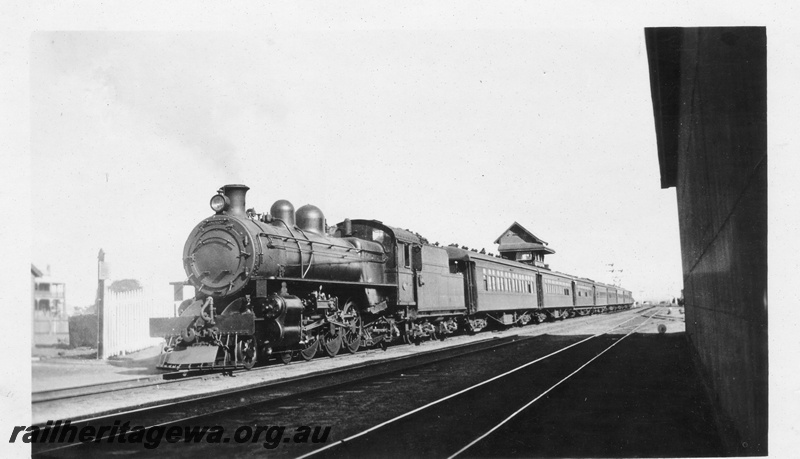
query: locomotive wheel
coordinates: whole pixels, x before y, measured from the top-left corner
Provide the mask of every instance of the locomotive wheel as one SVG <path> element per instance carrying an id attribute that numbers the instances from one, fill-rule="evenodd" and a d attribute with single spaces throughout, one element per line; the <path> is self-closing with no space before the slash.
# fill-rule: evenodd
<path id="1" fill-rule="evenodd" d="M 349 326 L 342 329 L 341 333 L 343 337 L 343 343 L 347 351 L 354 354 L 360 348 L 361 344 L 362 323 L 359 311 L 356 308 L 356 304 L 352 300 L 348 300 L 343 309 L 343 316 L 352 316 L 349 320 L 345 318 L 345 323 L 349 325 Z"/>
<path id="2" fill-rule="evenodd" d="M 360 333 L 353 336 L 346 332 L 343 339 L 343 343 L 347 352 L 352 353 L 356 353 L 361 345 L 361 340 Z"/>
<path id="3" fill-rule="evenodd" d="M 292 358 L 292 352 L 286 352 L 281 354 L 280 354 L 279 358 L 282 363 L 286 365 L 287 365 L 291 362 Z"/>
<path id="4" fill-rule="evenodd" d="M 237 345 L 237 357 L 247 371 L 253 368 L 257 360 L 257 354 L 256 349 L 253 345 L 252 339 L 239 341 Z"/>
<path id="5" fill-rule="evenodd" d="M 323 339 L 323 348 L 326 354 L 327 355 L 332 358 L 337 355 L 342 346 L 342 334 L 341 333 L 334 335 L 326 335 Z"/>
<path id="6" fill-rule="evenodd" d="M 319 340 L 314 340 L 314 342 L 308 345 L 303 349 L 299 351 L 300 356 L 307 361 L 313 359 L 317 352 L 319 348 Z"/>

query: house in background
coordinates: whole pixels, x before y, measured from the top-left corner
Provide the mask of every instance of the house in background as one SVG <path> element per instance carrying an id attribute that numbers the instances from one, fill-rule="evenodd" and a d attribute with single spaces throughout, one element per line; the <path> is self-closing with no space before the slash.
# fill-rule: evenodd
<path id="1" fill-rule="evenodd" d="M 32 342 L 33 346 L 42 345 L 69 344 L 69 328 L 65 298 L 65 283 L 52 278 L 31 264 L 32 299 L 33 305 L 33 338 Z"/>

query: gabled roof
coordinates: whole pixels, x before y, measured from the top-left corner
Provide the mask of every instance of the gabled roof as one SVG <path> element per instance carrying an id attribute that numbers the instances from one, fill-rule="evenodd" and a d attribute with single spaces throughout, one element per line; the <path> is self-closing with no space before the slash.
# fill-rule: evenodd
<path id="1" fill-rule="evenodd" d="M 494 242 L 495 244 L 499 244 L 501 239 L 510 231 L 515 234 L 520 236 L 523 239 L 532 239 L 528 242 L 546 245 L 548 244 L 536 236 L 521 225 L 515 221 L 512 225 L 503 232 Z M 523 237 L 528 235 L 528 238 Z"/>
<path id="2" fill-rule="evenodd" d="M 547 247 L 542 244 L 536 243 L 510 243 L 506 244 L 500 244 L 497 250 L 501 252 L 510 251 L 526 251 L 541 252 L 553 254 L 556 252 L 548 247 Z"/>

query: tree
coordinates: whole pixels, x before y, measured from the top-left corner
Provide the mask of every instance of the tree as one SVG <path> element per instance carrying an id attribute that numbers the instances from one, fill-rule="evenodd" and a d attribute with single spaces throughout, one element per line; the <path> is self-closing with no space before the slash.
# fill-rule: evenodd
<path id="1" fill-rule="evenodd" d="M 117 280 L 111 283 L 112 284 L 108 287 L 110 291 L 117 293 L 125 292 L 129 291 L 138 290 L 142 288 L 141 284 L 138 280 L 134 279 L 120 279 L 122 280 Z"/>

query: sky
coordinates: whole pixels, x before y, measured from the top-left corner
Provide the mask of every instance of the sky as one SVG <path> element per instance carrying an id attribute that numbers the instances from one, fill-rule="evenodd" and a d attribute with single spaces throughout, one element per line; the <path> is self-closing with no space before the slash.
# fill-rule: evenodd
<path id="1" fill-rule="evenodd" d="M 575 29 L 555 26 L 529 30 L 389 30 L 250 33 L 212 32 L 36 32 L 31 36 L 31 196 L 34 264 L 66 283 L 68 307 L 89 305 L 95 300 L 97 252 L 105 250 L 113 278 L 135 278 L 161 285 L 183 279 L 181 249 L 192 227 L 211 213 L 207 200 L 225 183 L 249 185 L 248 204 L 265 213 L 276 199 L 320 206 L 331 225 L 345 218 L 373 218 L 418 232 L 430 240 L 496 251 L 493 241 L 515 220 L 548 243 L 557 253 L 547 258 L 553 269 L 610 283 L 618 280 L 641 299 L 679 296 L 682 287 L 675 190 L 660 190 L 644 35 L 641 28 Z"/>
<path id="2" fill-rule="evenodd" d="M 775 413 L 800 391 L 792 350 L 800 346 L 794 275 L 800 268 L 799 156 L 797 150 L 800 7 L 789 1 L 613 1 L 395 2 L 373 1 L 243 2 L 138 0 L 134 2 L 12 0 L 0 3 L 0 128 L 3 140 L 0 195 L 8 213 L 0 233 L 4 244 L 0 296 L 10 318 L 6 338 L 20 348 L 7 353 L 13 368 L 26 368 L 30 328 L 28 267 L 31 262 L 67 283 L 67 304 L 80 307 L 94 302 L 97 251 L 106 250 L 113 278 L 137 278 L 152 286 L 183 279 L 181 248 L 193 225 L 210 214 L 208 199 L 225 183 L 243 183 L 251 187 L 247 204 L 264 213 L 277 198 L 320 206 L 331 224 L 346 218 L 373 218 L 420 233 L 432 241 L 497 251 L 492 242 L 516 220 L 557 251 L 546 259 L 554 269 L 611 283 L 608 263 L 621 270 L 620 282 L 640 300 L 678 295 L 682 280 L 675 190 L 661 190 L 643 28 L 659 26 L 766 26 L 768 39 L 769 181 L 770 346 L 771 452 L 796 450 L 796 412 L 792 422 L 776 422 Z M 30 415 L 29 371 L 7 373 L 14 385 L 2 385 L 1 410 L 23 424 Z"/>
<path id="3" fill-rule="evenodd" d="M 609 283 L 619 282 L 640 300 L 679 297 L 682 283 L 675 189 L 661 190 L 643 28 L 649 26 L 767 24 L 782 5 L 770 4 L 753 14 L 678 3 L 664 7 L 623 1 L 602 8 L 575 1 L 553 10 L 510 1 L 505 8 L 485 9 L 468 2 L 436 10 L 450 15 L 427 14 L 421 5 L 378 7 L 368 3 L 348 11 L 323 2 L 313 9 L 256 9 L 250 27 L 235 28 L 221 20 L 209 21 L 215 12 L 241 20 L 241 12 L 211 10 L 197 16 L 197 27 L 137 23 L 138 10 L 129 20 L 141 27 L 36 28 L 29 34 L 30 156 L 31 262 L 66 284 L 69 309 L 94 303 L 97 252 L 105 250 L 113 279 L 136 278 L 156 287 L 185 278 L 180 257 L 186 237 L 196 223 L 210 214 L 208 200 L 223 184 L 242 183 L 251 187 L 247 203 L 264 213 L 278 199 L 321 207 L 331 225 L 345 218 L 373 218 L 418 232 L 433 241 L 495 251 L 494 239 L 516 220 L 557 251 L 547 259 L 552 269 Z M 108 11 L 112 23 L 126 23 Z M 780 36 L 781 30 L 772 27 L 770 37 Z"/>

